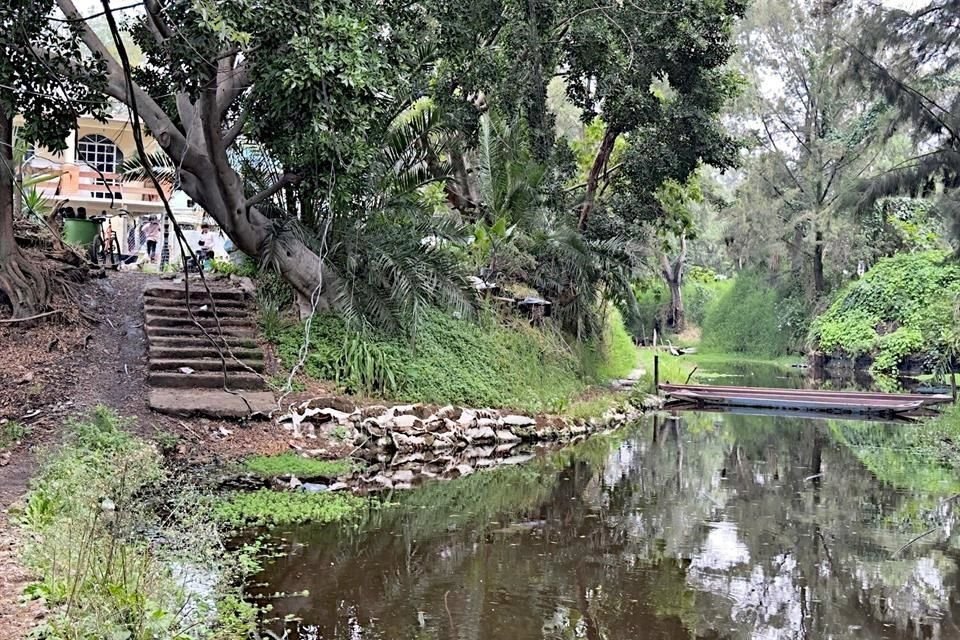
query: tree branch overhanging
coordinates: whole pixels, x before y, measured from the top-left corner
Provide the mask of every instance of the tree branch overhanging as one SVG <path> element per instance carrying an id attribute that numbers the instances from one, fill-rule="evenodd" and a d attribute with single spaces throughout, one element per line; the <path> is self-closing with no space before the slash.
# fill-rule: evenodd
<path id="1" fill-rule="evenodd" d="M 290 186 L 295 186 L 301 182 L 302 177 L 297 174 L 291 173 L 285 173 L 274 184 L 246 200 L 244 204 L 245 209 L 256 205 L 269 199 L 285 187 Z"/>

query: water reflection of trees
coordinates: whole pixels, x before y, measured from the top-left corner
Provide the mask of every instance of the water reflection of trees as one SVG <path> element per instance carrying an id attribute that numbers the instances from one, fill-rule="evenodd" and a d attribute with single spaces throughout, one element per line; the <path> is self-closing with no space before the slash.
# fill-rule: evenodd
<path id="1" fill-rule="evenodd" d="M 892 561 L 890 556 L 915 530 L 896 528 L 889 518 L 909 499 L 894 487 L 878 481 L 849 448 L 838 446 L 835 426 L 792 420 L 712 414 L 690 415 L 674 420 L 660 420 L 627 439 L 598 439 L 526 467 L 498 470 L 402 495 L 399 507 L 375 510 L 359 531 L 303 530 L 289 533 L 298 551 L 267 570 L 271 591 L 310 590 L 311 597 L 278 601 L 277 612 L 298 614 L 320 627 L 314 638 L 348 638 L 360 630 L 365 638 L 797 638 L 943 638 L 960 636 L 953 619 L 957 573 L 952 550 L 913 550 Z"/>

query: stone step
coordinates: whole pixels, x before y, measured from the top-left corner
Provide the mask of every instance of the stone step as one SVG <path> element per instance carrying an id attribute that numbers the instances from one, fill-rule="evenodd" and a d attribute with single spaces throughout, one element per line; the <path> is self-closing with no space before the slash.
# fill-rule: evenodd
<path id="1" fill-rule="evenodd" d="M 207 342 L 205 346 L 192 347 L 151 345 L 148 351 L 150 359 L 182 359 L 219 357 L 219 351 Z M 256 361 L 262 363 L 264 359 L 263 352 L 258 349 L 239 346 L 235 347 L 231 345 L 229 354 L 225 345 L 221 345 L 224 355 L 236 357 L 246 361 Z"/>
<path id="2" fill-rule="evenodd" d="M 145 332 L 152 345 L 155 337 L 179 337 L 204 338 L 205 334 L 201 329 L 191 324 L 180 326 L 168 326 L 145 324 Z M 207 333 L 215 337 L 221 336 L 228 337 L 254 339 L 257 330 L 252 326 L 223 326 L 219 333 L 216 328 L 208 329 Z"/>
<path id="3" fill-rule="evenodd" d="M 218 316 L 222 318 L 244 318 L 255 319 L 255 314 L 246 308 L 228 307 L 224 308 L 218 305 L 215 313 L 213 308 L 207 305 L 191 304 L 189 308 L 184 304 L 175 306 L 161 306 L 150 304 L 145 304 L 144 309 L 145 314 L 164 317 L 190 317 L 190 311 L 198 318 Z"/>
<path id="4" fill-rule="evenodd" d="M 222 372 L 199 371 L 191 374 L 185 374 L 177 372 L 165 372 L 151 371 L 148 375 L 148 385 L 155 387 L 162 387 L 180 389 L 222 389 L 224 385 L 224 376 Z M 262 390 L 266 388 L 266 384 L 259 375 L 247 372 L 228 372 L 226 379 L 228 388 L 232 390 Z"/>
<path id="5" fill-rule="evenodd" d="M 214 418 L 242 418 L 251 417 L 251 411 L 264 417 L 277 406 L 273 394 L 267 391 L 243 391 L 238 394 L 228 393 L 222 390 L 207 389 L 155 388 L 149 391 L 148 404 L 154 410 L 162 413 L 184 417 L 199 416 Z"/>
<path id="6" fill-rule="evenodd" d="M 207 300 L 211 298 L 218 301 L 222 300 L 229 301 L 229 300 L 243 302 L 245 298 L 245 293 L 238 289 L 230 289 L 212 288 L 208 291 L 200 284 L 190 286 L 190 300 Z M 169 286 L 155 286 L 145 289 L 143 297 L 160 298 L 182 300 L 186 299 L 187 293 L 183 286 L 171 285 Z"/>
<path id="7" fill-rule="evenodd" d="M 172 308 L 185 308 L 187 303 L 185 299 L 179 298 L 168 298 L 148 296 L 144 296 L 144 302 L 145 306 Z M 232 300 L 214 300 L 218 311 L 227 309 L 234 310 L 248 310 L 249 306 L 246 301 Z M 205 305 L 212 306 L 209 298 L 205 295 L 201 296 L 191 294 L 190 303 L 191 307 L 198 308 Z"/>
<path id="8" fill-rule="evenodd" d="M 227 371 L 248 371 L 252 369 L 261 374 L 265 368 L 262 358 L 258 360 L 243 360 L 239 362 L 224 352 L 224 359 L 217 357 L 175 358 L 156 358 L 152 356 L 149 361 L 149 370 L 154 371 L 178 372 L 181 367 L 188 367 L 196 371 L 203 371 L 222 372 L 225 363 Z"/>
<path id="9" fill-rule="evenodd" d="M 210 340 L 203 335 L 195 336 L 187 336 L 154 335 L 148 336 L 150 349 L 157 348 L 214 348 Z M 252 338 L 240 336 L 223 335 L 214 337 L 216 344 L 228 345 L 235 349 L 243 348 L 260 350 L 256 340 Z"/>
<path id="10" fill-rule="evenodd" d="M 197 323 L 206 328 L 215 330 L 218 326 L 223 327 L 248 327 L 255 328 L 256 323 L 253 319 L 245 318 L 226 318 L 222 317 L 218 319 L 213 317 L 196 317 L 194 320 L 185 314 L 182 316 L 164 316 L 152 314 L 147 314 L 145 317 L 145 324 L 149 326 L 172 326 L 195 327 Z"/>

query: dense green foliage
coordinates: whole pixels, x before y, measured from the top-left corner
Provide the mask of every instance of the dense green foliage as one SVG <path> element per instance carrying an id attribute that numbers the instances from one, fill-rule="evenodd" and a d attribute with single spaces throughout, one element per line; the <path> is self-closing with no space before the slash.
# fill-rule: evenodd
<path id="1" fill-rule="evenodd" d="M 734 283 L 733 279 L 718 279 L 712 271 L 695 267 L 690 267 L 681 289 L 681 293 L 687 322 L 694 327 L 703 327 L 709 314 L 730 290 Z M 662 281 L 646 279 L 635 283 L 634 292 L 637 302 L 637 312 L 632 318 L 630 329 L 635 335 L 651 339 L 653 327 L 661 327 L 661 332 L 668 326 L 667 319 L 671 295 Z"/>
<path id="2" fill-rule="evenodd" d="M 860 279 L 844 289 L 826 312 L 814 321 L 810 335 L 812 345 L 823 352 L 856 356 L 867 355 L 874 358 L 873 369 L 883 372 L 895 370 L 909 356 L 921 357 L 927 367 L 934 368 L 950 355 L 956 306 L 960 295 L 960 265 L 948 259 L 944 252 L 926 252 L 913 254 L 902 254 L 879 262 Z"/>
<path id="3" fill-rule="evenodd" d="M 803 312 L 796 309 L 796 305 L 786 301 L 785 296 L 762 275 L 744 271 L 736 279 L 733 284 L 708 311 L 703 322 L 703 348 L 707 350 L 775 357 L 787 354 L 793 346 L 799 323 L 802 332 Z"/>
<path id="4" fill-rule="evenodd" d="M 345 493 L 316 493 L 277 491 L 262 489 L 257 491 L 237 493 L 223 500 L 215 506 L 214 513 L 217 518 L 233 526 L 275 526 L 309 522 L 319 524 L 338 522 L 357 516 L 360 511 L 368 505 L 368 500 Z"/>
<path id="5" fill-rule="evenodd" d="M 355 464 L 350 460 L 345 459 L 331 460 L 322 460 L 304 457 L 293 453 L 284 453 L 270 456 L 262 455 L 254 456 L 245 460 L 242 465 L 245 470 L 264 477 L 272 477 L 284 475 L 292 475 L 301 479 L 318 478 L 334 478 L 352 471 Z"/>
<path id="6" fill-rule="evenodd" d="M 83 640 L 94 637 L 151 640 L 162 637 L 189 640 L 240 640 L 253 630 L 254 608 L 239 601 L 239 591 L 231 584 L 253 568 L 245 557 L 226 555 L 218 527 L 210 521 L 211 500 L 172 479 L 154 446 L 127 433 L 124 422 L 102 407 L 86 419 L 68 423 L 69 440 L 63 447 L 49 454 L 33 484 L 20 520 L 29 540 L 23 558 L 39 579 L 27 588 L 28 597 L 42 598 L 52 610 L 35 633 L 45 640 Z M 183 575 L 200 576 L 213 587 L 203 598 L 184 585 Z M 163 503 L 163 517 L 154 509 Z"/>
<path id="7" fill-rule="evenodd" d="M 427 313 L 414 340 L 378 333 L 359 336 L 350 332 L 342 319 L 332 315 L 317 316 L 312 324 L 310 353 L 305 364 L 305 372 L 312 378 L 336 381 L 348 391 L 381 393 L 394 399 L 440 403 L 458 403 L 475 406 L 503 406 L 538 410 L 556 407 L 588 384 L 628 373 L 634 366 L 635 350 L 618 314 L 609 313 L 605 339 L 571 347 L 561 336 L 519 320 L 502 321 L 492 314 L 483 316 L 478 323 L 457 319 L 437 310 Z M 302 328 L 285 331 L 279 341 L 278 350 L 283 363 L 295 362 L 302 339 Z"/>

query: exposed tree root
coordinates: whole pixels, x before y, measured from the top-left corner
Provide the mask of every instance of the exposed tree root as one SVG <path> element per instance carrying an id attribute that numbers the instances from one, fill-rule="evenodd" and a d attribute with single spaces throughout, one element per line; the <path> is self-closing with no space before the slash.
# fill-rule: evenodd
<path id="1" fill-rule="evenodd" d="M 89 269 L 74 252 L 56 247 L 48 241 L 45 246 L 39 246 L 34 236 L 28 244 L 35 248 L 19 248 L 0 259 L 0 310 L 5 304 L 11 309 L 11 318 L 16 320 L 39 319 L 56 316 L 67 321 L 78 321 L 83 317 L 75 286 L 89 278 Z"/>

